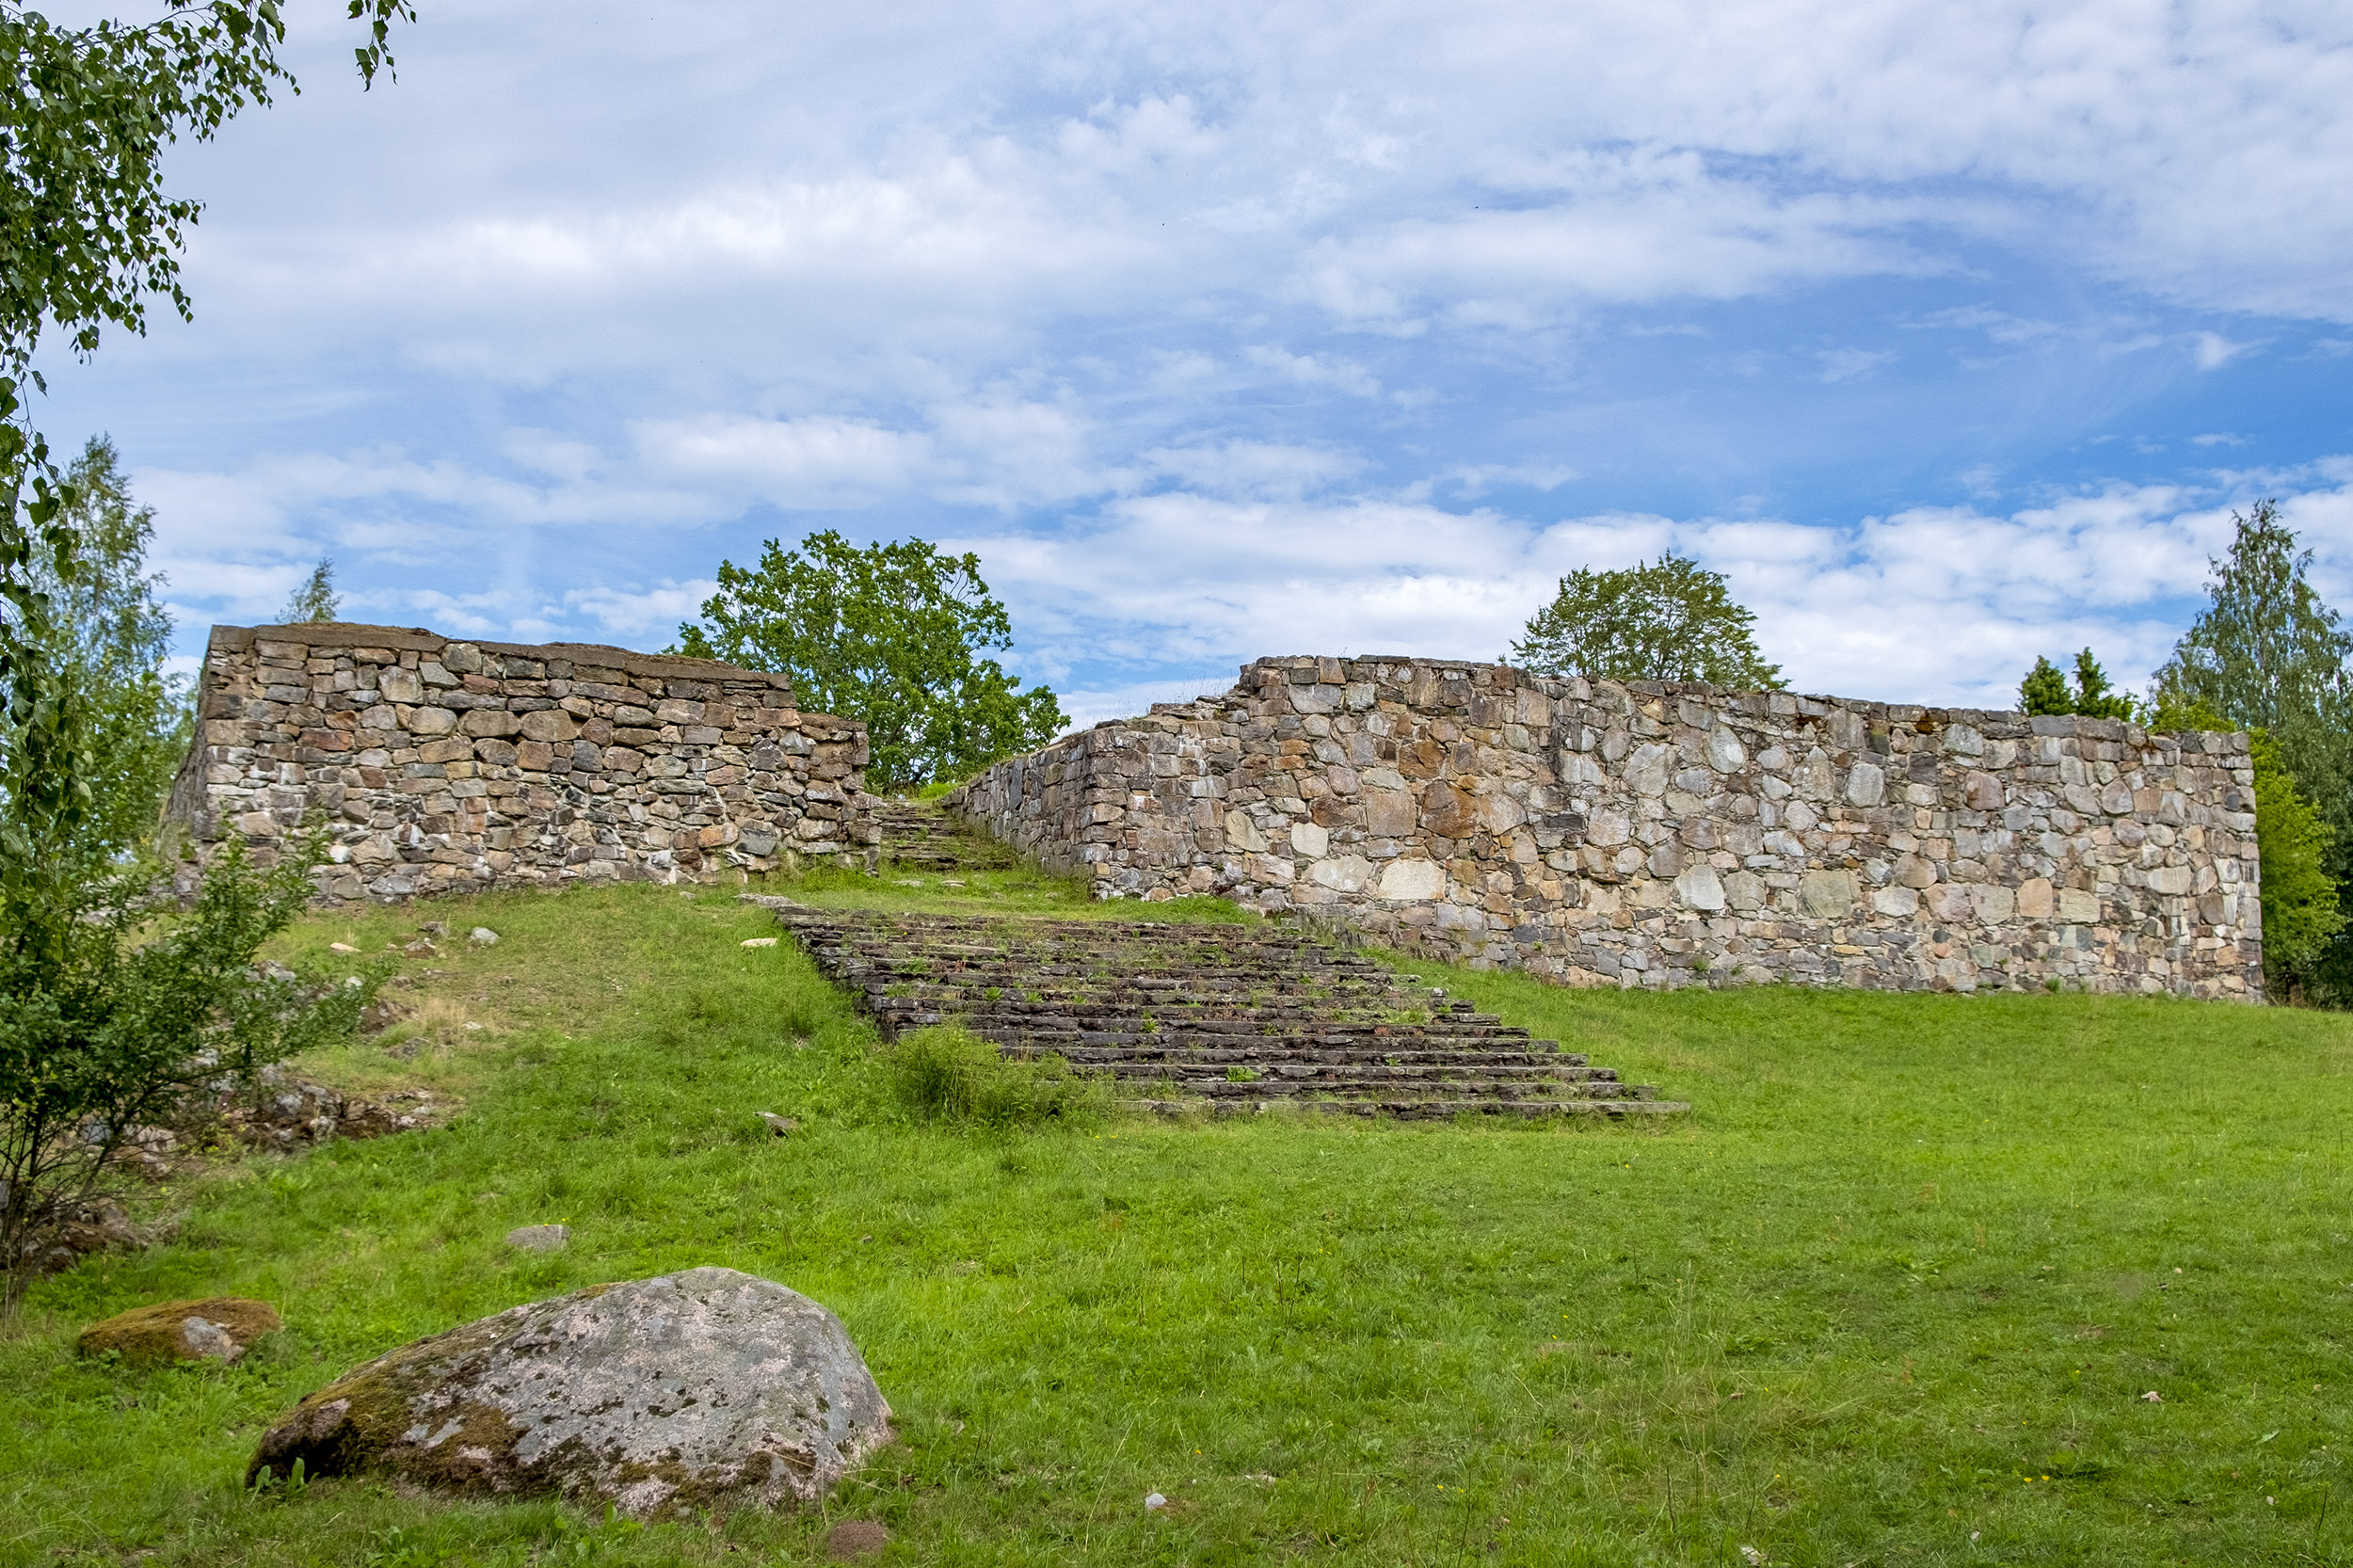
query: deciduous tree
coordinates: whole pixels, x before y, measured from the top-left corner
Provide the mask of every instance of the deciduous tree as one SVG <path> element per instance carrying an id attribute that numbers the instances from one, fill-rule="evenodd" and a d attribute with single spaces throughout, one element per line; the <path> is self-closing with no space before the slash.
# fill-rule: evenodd
<path id="1" fill-rule="evenodd" d="M 77 548 L 74 492 L 30 418 L 25 397 L 44 385 L 33 362 L 45 332 L 55 328 L 78 358 L 95 351 L 105 326 L 143 331 L 151 295 L 187 316 L 179 256 L 200 204 L 164 190 L 163 153 L 178 138 L 208 139 L 235 114 L 295 84 L 276 56 L 284 31 L 279 0 L 169 0 L 156 21 L 63 28 L 12 0 L 0 0 L 0 1255 L 8 1277 L 0 1312 L 13 1313 L 25 1283 L 24 1240 L 76 1183 L 100 1180 L 131 1116 L 171 1103 L 200 1071 L 240 1072 L 334 1024 L 344 997 L 307 999 L 283 991 L 250 965 L 258 946 L 309 890 L 298 862 L 263 878 L 233 853 L 207 877 L 194 911 L 161 935 L 143 941 L 141 888 L 120 865 L 128 824 L 104 805 L 104 716 L 65 655 L 76 592 L 95 603 Z M 346 0 L 346 13 L 365 25 L 357 63 L 365 81 L 390 67 L 389 24 L 411 14 L 408 0 Z"/>
<path id="2" fill-rule="evenodd" d="M 966 776 L 989 762 L 1045 744 L 1067 724 L 1052 691 L 1041 684 L 1025 691 L 982 650 L 1012 646 L 1010 619 L 981 577 L 976 554 L 948 555 L 920 538 L 858 547 L 836 531 L 810 534 L 795 551 L 768 540 L 756 569 L 721 563 L 717 592 L 701 605 L 702 622 L 680 624 L 680 652 L 791 675 L 802 708 L 859 719 L 867 725 L 872 757 L 868 776 L 878 789 L 904 789 Z"/>
<path id="3" fill-rule="evenodd" d="M 2269 733 L 2259 728 L 2249 732 L 2258 841 L 2263 953 L 2267 992 L 2282 1000 L 2306 985 L 2348 921 L 2340 905 L 2339 883 L 2329 869 L 2336 832 L 2298 787 Z M 2203 701 L 2184 698 L 2177 693 L 2161 698 L 2144 717 L 2149 728 L 2163 731 L 2226 730 L 2237 728 Z"/>
<path id="4" fill-rule="evenodd" d="M 88 743 L 82 778 L 89 793 L 85 836 L 116 856 L 143 846 L 155 832 L 163 798 L 188 743 L 191 715 L 186 680 L 165 674 L 173 621 L 158 598 L 164 580 L 147 570 L 146 552 L 153 533 L 152 509 L 134 503 L 111 440 L 93 437 L 66 472 L 69 500 L 58 520 L 71 537 L 72 568 L 68 573 L 45 540 L 38 542 L 27 567 L 32 584 L 50 601 L 40 635 L 43 654 L 57 673 L 67 701 L 88 709 Z"/>
<path id="5" fill-rule="evenodd" d="M 1696 680 L 1737 689 L 1782 689 L 1779 666 L 1765 662 L 1753 637 L 1753 614 L 1731 599 L 1724 577 L 1669 552 L 1656 563 L 1642 562 L 1631 569 L 1606 571 L 1580 569 L 1560 580 L 1558 597 L 1528 621 L 1524 636 L 1511 645 L 1513 661 L 1536 673 L 1594 677 L 1622 680 Z"/>
<path id="6" fill-rule="evenodd" d="M 2320 929 L 2282 916 L 2281 934 L 2273 935 L 2272 857 L 2297 843 L 2296 855 L 2314 854 L 2333 884 L 2341 913 L 2353 891 L 2353 635 L 2308 580 L 2313 558 L 2267 499 L 2247 515 L 2233 514 L 2234 533 L 2228 555 L 2212 562 L 2207 602 L 2153 679 L 2160 713 L 2200 707 L 2230 727 L 2265 734 L 2278 768 L 2328 830 L 2324 836 L 2258 823 L 2265 858 L 2267 963 L 2275 950 L 2292 962 L 2287 971 L 2306 996 L 2338 1005 L 2353 1001 L 2353 933 L 2343 924 L 2320 935 L 2321 948 L 2303 952 L 2297 932 Z M 2308 888 L 2313 884 L 2298 870 L 2294 885 Z"/>

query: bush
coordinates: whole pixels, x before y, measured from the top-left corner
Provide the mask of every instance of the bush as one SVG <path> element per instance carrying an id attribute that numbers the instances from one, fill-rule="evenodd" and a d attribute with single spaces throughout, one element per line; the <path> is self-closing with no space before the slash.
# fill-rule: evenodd
<path id="1" fill-rule="evenodd" d="M 888 1049 L 888 1064 L 893 1096 L 905 1112 L 919 1119 L 1004 1128 L 1037 1125 L 1051 1120 L 1075 1121 L 1100 1112 L 1109 1097 L 1104 1084 L 1074 1072 L 1059 1054 L 1029 1059 L 1005 1059 L 993 1045 L 958 1024 L 944 1024 L 907 1032 Z"/>

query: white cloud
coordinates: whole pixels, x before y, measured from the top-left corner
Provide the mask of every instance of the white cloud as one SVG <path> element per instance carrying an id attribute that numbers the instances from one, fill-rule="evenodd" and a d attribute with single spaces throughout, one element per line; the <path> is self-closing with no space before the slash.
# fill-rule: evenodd
<path id="1" fill-rule="evenodd" d="M 188 260 L 200 321 L 107 347 L 61 417 L 117 429 L 161 519 L 157 554 L 189 616 L 266 615 L 323 551 L 370 612 L 537 632 L 664 637 L 717 558 L 791 519 L 965 536 L 1040 632 L 1036 655 L 1102 693 L 1282 648 L 1497 653 L 1561 571 L 1687 548 L 1730 571 L 1801 681 L 1889 696 L 1992 692 L 2023 648 L 2114 642 L 2121 671 L 2162 642 L 2237 498 L 2280 488 L 2339 571 L 2346 480 L 2318 466 L 2257 476 L 2120 467 L 2115 485 L 2082 488 L 2081 454 L 2156 458 L 2181 430 L 2240 431 L 2288 459 L 2338 438 L 2199 376 L 2267 349 L 2326 377 L 2348 349 L 2298 321 L 2352 322 L 2353 11 L 2316 0 L 2168 8 L 2120 0 L 1529 3 L 1144 7 L 1065 0 L 814 10 L 708 0 L 684 30 L 669 10 L 580 0 L 559 29 L 521 0 L 465 0 L 405 36 L 401 82 L 357 93 L 331 6 L 291 17 L 312 90 L 175 154 L 174 178 L 212 202 Z M 1876 322 L 1912 329 L 1900 350 L 1847 345 Z"/>
<path id="2" fill-rule="evenodd" d="M 632 431 L 640 455 L 655 470 L 744 488 L 766 502 L 789 509 L 830 507 L 873 500 L 907 488 L 933 466 L 932 441 L 925 434 L 888 429 L 870 421 L 825 417 L 764 420 L 739 415 L 714 414 L 696 418 L 640 421 Z"/>
<path id="3" fill-rule="evenodd" d="M 1307 355 L 1293 355 L 1270 345 L 1252 345 L 1247 351 L 1247 359 L 1296 384 L 1328 386 L 1362 397 L 1380 397 L 1381 382 L 1363 366 L 1342 359 Z"/>
<path id="4" fill-rule="evenodd" d="M 2199 371 L 2214 371 L 2259 346 L 2255 344 L 2235 342 L 2211 331 L 2201 331 L 2194 335 L 2194 358 Z"/>
<path id="5" fill-rule="evenodd" d="M 1831 383 L 1864 376 L 1880 366 L 1893 361 L 1897 357 L 1891 352 L 1847 348 L 1817 351 L 1816 358 L 1822 363 L 1821 378 Z"/>
<path id="6" fill-rule="evenodd" d="M 1360 455 L 1336 450 L 1255 441 L 1230 441 L 1211 446 L 1157 449 L 1144 455 L 1149 463 L 1191 489 L 1220 497 L 1293 498 L 1332 486 L 1360 472 L 1369 465 Z"/>
<path id="7" fill-rule="evenodd" d="M 1394 652 L 1496 658 L 1565 573 L 1579 567 L 1622 568 L 1674 549 L 1727 574 L 1736 596 L 1757 613 L 1760 643 L 1798 689 L 1890 700 L 2010 707 L 2018 677 L 2036 656 L 2092 646 L 2120 681 L 2137 683 L 2166 656 L 2230 536 L 2230 504 L 2168 487 L 2118 487 L 2064 496 L 1997 516 L 1967 507 L 1913 507 L 1838 528 L 1774 520 L 1601 513 L 1532 529 L 1501 515 L 1366 501 L 1231 503 L 1191 494 L 1130 498 L 1109 508 L 1100 526 L 1062 538 L 996 536 L 957 541 L 991 561 L 991 582 L 1019 602 L 1042 656 L 1051 661 L 1117 627 L 1115 657 L 1140 664 L 1192 664 L 1288 652 Z M 2323 588 L 2353 580 L 2353 461 L 2297 474 L 2308 488 L 2283 498 L 2283 514 L 2321 553 Z M 1089 689 L 1104 704 L 1127 686 Z"/>

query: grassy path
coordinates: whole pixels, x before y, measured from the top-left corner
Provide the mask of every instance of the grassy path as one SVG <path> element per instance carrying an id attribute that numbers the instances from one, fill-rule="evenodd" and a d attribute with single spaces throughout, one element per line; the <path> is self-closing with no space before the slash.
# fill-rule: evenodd
<path id="1" fill-rule="evenodd" d="M 311 921 L 289 947 L 405 938 L 422 914 L 499 930 L 498 946 L 431 960 L 413 1059 L 356 1046 L 314 1068 L 346 1084 L 424 1082 L 469 1100 L 448 1129 L 239 1164 L 157 1198 L 180 1219 L 171 1245 L 92 1262 L 39 1288 L 27 1335 L 0 1346 L 0 1563 L 382 1564 L 819 1560 L 823 1519 L 740 1518 L 713 1528 L 608 1526 L 549 1503 L 446 1502 L 352 1481 L 257 1501 L 236 1484 L 259 1427 L 306 1389 L 404 1339 L 583 1283 L 716 1262 L 777 1278 L 833 1306 L 867 1352 L 905 1438 L 834 1511 L 887 1520 L 904 1563 L 1741 1563 L 1743 1545 L 1781 1563 L 2352 1563 L 2353 1019 L 2167 1001 L 1744 992 L 1656 996 L 1560 992 L 1516 977 L 1404 966 L 1698 1107 L 1665 1128 L 1120 1123 L 1026 1135 L 957 1134 L 897 1120 L 871 1056 L 872 1034 L 792 948 L 738 948 L 774 926 L 722 895 L 638 888 Z M 256 1294 L 281 1306 L 291 1331 L 239 1368 L 132 1373 L 72 1361 L 71 1334 L 95 1317 L 168 1295 Z M 1016 873 L 973 873 L 961 888 L 816 882 L 809 897 L 1067 910 L 1064 894 Z M 568 1253 L 525 1258 L 500 1244 L 509 1226 L 554 1219 L 574 1227 Z M 798 1115 L 804 1131 L 778 1142 L 753 1125 L 760 1109 Z"/>

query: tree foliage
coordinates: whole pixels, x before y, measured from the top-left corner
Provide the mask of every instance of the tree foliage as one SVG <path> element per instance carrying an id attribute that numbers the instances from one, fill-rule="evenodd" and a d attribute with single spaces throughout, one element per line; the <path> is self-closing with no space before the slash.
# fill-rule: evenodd
<path id="1" fill-rule="evenodd" d="M 205 141 L 244 107 L 268 104 L 275 87 L 296 88 L 276 54 L 285 32 L 279 0 L 166 0 L 165 15 L 140 25 L 104 19 L 86 27 L 64 27 L 11 0 L 0 0 L 0 940 L 55 925 L 36 908 L 57 903 L 41 847 L 72 839 L 94 805 L 89 784 L 98 730 L 71 717 L 72 674 L 55 657 L 50 600 L 34 575 L 37 555 L 57 582 L 76 575 L 68 483 L 30 419 L 24 397 L 41 382 L 32 364 L 46 329 L 60 329 L 78 357 L 93 352 L 106 325 L 143 332 L 149 296 L 160 295 L 184 317 L 191 304 L 180 282 L 180 254 L 201 204 L 164 190 L 163 153 L 183 136 Z M 355 59 L 365 83 L 390 69 L 389 24 L 412 15 L 409 0 L 345 0 L 346 14 L 366 29 Z"/>
<path id="2" fill-rule="evenodd" d="M 2208 602 L 2153 678 L 2161 701 L 2201 702 L 2240 728 L 2265 728 L 2279 744 L 2283 760 L 2304 789 L 2321 802 L 2343 837 L 2346 791 L 2353 786 L 2353 636 L 2307 579 L 2313 552 L 2297 549 L 2296 535 L 2280 519 L 2275 502 L 2264 501 L 2248 517 L 2233 513 L 2234 536 L 2227 558 L 2212 562 Z"/>
<path id="3" fill-rule="evenodd" d="M 2307 985 L 2316 968 L 2348 922 L 2340 905 L 2339 879 L 2329 871 L 2337 833 L 2297 785 L 2276 743 L 2265 729 L 2249 730 L 2259 854 L 2264 959 L 2267 990 L 2281 999 Z M 2206 702 L 2160 690 L 2159 701 L 2144 717 L 2148 728 L 2163 731 L 2228 730 L 2238 728 Z"/>
<path id="4" fill-rule="evenodd" d="M 2307 577 L 2313 558 L 2267 499 L 2247 515 L 2233 514 L 2234 535 L 2227 556 L 2211 563 L 2207 603 L 2154 678 L 2157 711 L 2168 715 L 2198 709 L 2220 720 L 2220 727 L 2264 732 L 2269 748 L 2258 756 L 2258 829 L 2264 864 L 2266 968 L 2281 969 L 2273 985 L 2338 1006 L 2353 1001 L 2353 928 L 2321 920 L 2315 873 L 2331 879 L 2340 916 L 2353 894 L 2353 638 Z M 2310 808 L 2316 831 L 2307 831 L 2284 804 L 2289 794 Z M 2273 802 L 2274 822 L 2263 820 L 2265 792 Z"/>
<path id="5" fill-rule="evenodd" d="M 193 1102 L 254 1080 L 260 1069 L 305 1048 L 349 1034 L 375 985 L 311 981 L 252 961 L 261 945 L 293 921 L 312 891 L 306 868 L 327 853 L 322 832 L 271 871 L 256 870 L 234 840 L 205 876 L 194 908 L 150 940 L 138 939 L 148 911 L 135 872 L 85 882 L 56 952 L 0 946 L 0 1254 L 8 1272 L 0 1314 L 13 1314 L 32 1273 L 29 1243 L 40 1229 L 104 1181 L 137 1128 L 178 1120 Z"/>
<path id="6" fill-rule="evenodd" d="M 148 296 L 161 296 L 184 318 L 192 308 L 180 281 L 180 253 L 202 204 L 163 190 L 163 152 L 183 135 L 208 141 L 242 108 L 268 104 L 277 87 L 299 90 L 276 55 L 285 34 L 280 0 L 168 0 L 165 16 L 137 25 L 106 19 L 82 28 L 58 27 L 41 13 L 0 0 L 0 45 L 13 67 L 0 82 L 0 149 L 5 149 L 8 200 L 0 217 L 0 317 L 12 376 L 26 368 L 45 319 L 65 331 L 78 355 L 94 350 L 107 323 L 143 332 Z M 354 54 L 363 82 L 390 70 L 389 24 L 414 16 L 408 0 L 346 0 L 346 15 L 364 24 L 368 37 Z"/>
<path id="7" fill-rule="evenodd" d="M 2105 671 L 2088 647 L 2075 655 L 2075 677 L 2072 686 L 2066 673 L 2045 657 L 2040 657 L 2020 685 L 2021 705 L 2028 715 L 2074 715 L 2128 720 L 2134 719 L 2137 707 L 2129 694 L 2114 691 Z"/>
<path id="8" fill-rule="evenodd" d="M 333 586 L 333 566 L 331 558 L 322 558 L 303 584 L 298 586 L 279 616 L 280 624 L 331 622 L 337 618 L 340 599 Z"/>
<path id="9" fill-rule="evenodd" d="M 164 580 L 146 570 L 146 552 L 152 536 L 152 509 L 134 504 L 112 442 L 93 437 L 67 471 L 69 500 L 58 520 L 71 536 L 73 568 L 69 576 L 46 544 L 37 546 L 27 567 L 29 579 L 50 604 L 39 634 L 43 656 L 56 672 L 66 700 L 88 709 L 88 743 L 82 776 L 89 796 L 81 838 L 111 859 L 148 842 L 157 826 L 163 797 L 188 743 L 191 716 L 186 681 L 163 673 L 173 624 L 158 597 Z"/>
<path id="10" fill-rule="evenodd" d="M 46 331 L 56 328 L 78 358 L 95 351 L 105 326 L 143 332 L 151 295 L 187 316 L 179 256 L 201 206 L 163 188 L 163 154 L 178 138 L 209 139 L 236 113 L 295 85 L 276 56 L 285 33 L 279 0 L 165 0 L 165 15 L 150 23 L 62 27 L 12 0 L 0 3 L 0 1265 L 8 1269 L 7 1311 L 22 1295 L 25 1233 L 74 1182 L 98 1180 L 123 1132 L 122 1112 L 158 1104 L 184 1089 L 189 1052 L 230 1028 L 244 1063 L 334 1022 L 329 1004 L 257 998 L 250 958 L 269 932 L 310 890 L 294 864 L 257 884 L 236 856 L 207 880 L 192 917 L 168 936 L 139 944 L 139 889 L 119 863 L 126 819 L 107 806 L 108 715 L 75 660 L 77 602 L 96 614 L 106 597 L 78 554 L 76 517 L 91 520 L 29 415 L 25 397 L 44 385 L 33 363 Z M 412 15 L 408 0 L 346 0 L 346 13 L 365 27 L 356 60 L 364 82 L 390 69 L 389 24 Z M 249 1022 L 255 1007 L 285 1026 L 274 1033 Z M 143 636 L 136 613 L 115 632 Z"/>
<path id="11" fill-rule="evenodd" d="M 1051 690 L 1040 684 L 1027 691 L 980 650 L 1011 647 L 1010 618 L 981 578 L 976 554 L 948 555 L 920 538 L 857 547 L 836 531 L 811 533 L 792 552 L 771 538 L 752 571 L 723 561 L 718 570 L 718 591 L 701 605 L 702 623 L 680 624 L 679 652 L 791 675 L 800 707 L 864 721 L 872 748 L 869 776 L 876 788 L 899 790 L 968 775 L 994 760 L 1037 747 L 1053 739 L 1067 723 Z"/>
<path id="12" fill-rule="evenodd" d="M 1558 597 L 1528 621 L 1523 638 L 1511 644 L 1513 661 L 1539 674 L 1577 675 L 1621 680 L 1695 680 L 1736 689 L 1783 689 L 1779 666 L 1765 662 L 1753 637 L 1753 614 L 1732 600 L 1723 576 L 1671 552 L 1653 562 L 1612 572 L 1580 569 L 1560 580 Z"/>

